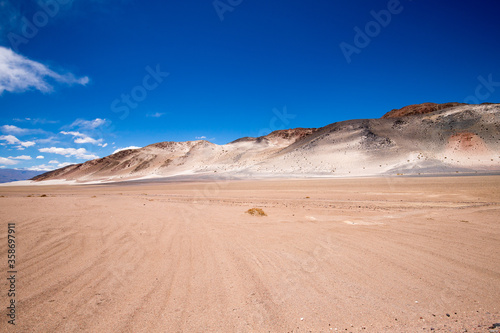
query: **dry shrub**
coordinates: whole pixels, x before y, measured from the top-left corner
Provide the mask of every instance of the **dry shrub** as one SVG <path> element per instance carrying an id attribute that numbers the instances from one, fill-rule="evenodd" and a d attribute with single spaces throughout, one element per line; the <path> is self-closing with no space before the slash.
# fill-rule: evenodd
<path id="1" fill-rule="evenodd" d="M 253 216 L 267 216 L 267 214 L 260 208 L 252 208 L 248 210 L 245 212 Z"/>

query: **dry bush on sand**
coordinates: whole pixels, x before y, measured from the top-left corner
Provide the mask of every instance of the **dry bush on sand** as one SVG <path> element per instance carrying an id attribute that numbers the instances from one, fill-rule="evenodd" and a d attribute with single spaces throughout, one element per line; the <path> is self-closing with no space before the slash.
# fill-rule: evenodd
<path id="1" fill-rule="evenodd" d="M 267 214 L 260 208 L 253 208 L 248 210 L 245 212 L 253 216 L 267 216 Z"/>

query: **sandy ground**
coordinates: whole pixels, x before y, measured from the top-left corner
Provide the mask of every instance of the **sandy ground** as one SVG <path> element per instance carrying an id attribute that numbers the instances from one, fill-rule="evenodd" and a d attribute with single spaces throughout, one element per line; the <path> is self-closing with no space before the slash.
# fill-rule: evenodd
<path id="1" fill-rule="evenodd" d="M 489 326 L 500 321 L 500 176 L 436 178 L 384 178 L 165 183 L 159 184 L 20 187 L 0 187 L 0 239 L 1 267 L 0 302 L 2 310 L 0 332 L 15 331 L 7 322 L 7 223 L 15 223 L 17 232 L 16 331 L 21 332 L 415 332 L 437 331 L 456 332 L 489 332 Z M 244 211 L 253 207 L 263 208 L 268 217 L 251 216 Z"/>

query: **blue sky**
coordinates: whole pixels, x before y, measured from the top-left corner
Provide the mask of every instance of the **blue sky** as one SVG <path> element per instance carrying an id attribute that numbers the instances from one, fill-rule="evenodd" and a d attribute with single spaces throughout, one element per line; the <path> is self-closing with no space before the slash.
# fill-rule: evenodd
<path id="1" fill-rule="evenodd" d="M 204 138 L 220 145 L 244 136 L 259 136 L 277 129 L 300 127 L 319 127 L 341 120 L 379 117 L 391 109 L 422 102 L 498 102 L 500 98 L 500 30 L 498 1 L 365 0 L 361 1 L 317 0 L 309 2 L 294 0 L 139 1 L 129 0 L 50 0 L 38 1 L 0 0 L 0 167 L 46 170 L 111 154 L 117 149 L 133 146 L 139 147 L 162 141 L 183 141 Z"/>

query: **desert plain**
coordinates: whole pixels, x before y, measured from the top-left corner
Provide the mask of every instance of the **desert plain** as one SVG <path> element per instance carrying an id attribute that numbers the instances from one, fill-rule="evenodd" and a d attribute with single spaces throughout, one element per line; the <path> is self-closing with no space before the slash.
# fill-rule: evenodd
<path id="1" fill-rule="evenodd" d="M 393 177 L 335 179 L 221 180 L 165 182 L 135 182 L 98 185 L 0 186 L 0 246 L 2 274 L 0 297 L 2 312 L 0 331 L 37 332 L 486 332 L 500 320 L 500 176 L 424 177 Z M 16 327 L 7 323 L 7 223 L 16 223 Z M 252 208 L 261 208 L 268 216 L 254 216 L 245 212 Z"/>

